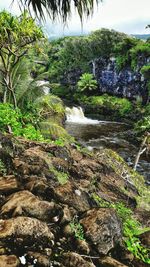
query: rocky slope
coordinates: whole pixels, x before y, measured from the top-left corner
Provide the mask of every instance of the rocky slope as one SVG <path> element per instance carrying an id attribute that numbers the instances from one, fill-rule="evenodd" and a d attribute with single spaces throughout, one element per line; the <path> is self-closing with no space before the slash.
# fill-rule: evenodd
<path id="1" fill-rule="evenodd" d="M 114 208 L 110 206 L 104 205 L 100 207 L 93 195 L 97 196 L 106 203 L 111 203 L 122 202 L 133 209 L 137 218 L 146 226 L 150 226 L 150 218 L 148 192 L 144 185 L 143 177 L 131 171 L 121 159 L 116 154 L 109 150 L 105 150 L 97 152 L 93 155 L 73 144 L 72 145 L 60 146 L 53 144 L 33 142 L 15 138 L 10 135 L 6 136 L 0 134 L 0 267 L 35 266 L 83 267 L 124 267 L 131 266 L 135 267 L 149 266 L 135 259 L 133 255 L 125 249 L 122 237 L 122 223 Z M 146 236 L 141 236 L 141 240 L 145 246 L 149 246 L 148 235 L 148 231 Z"/>

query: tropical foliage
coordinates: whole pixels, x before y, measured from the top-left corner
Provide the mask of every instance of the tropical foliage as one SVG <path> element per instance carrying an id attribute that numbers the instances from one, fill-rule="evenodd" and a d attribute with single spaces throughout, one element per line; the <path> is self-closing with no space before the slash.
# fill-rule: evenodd
<path id="1" fill-rule="evenodd" d="M 83 0 L 77 1 L 73 0 L 72 2 L 69 0 L 54 1 L 48 0 L 18 0 L 19 4 L 20 4 L 25 8 L 30 9 L 28 10 L 33 9 L 36 15 L 36 16 L 44 18 L 45 17 L 44 12 L 44 11 L 48 11 L 47 12 L 53 20 L 57 17 L 60 16 L 63 21 L 65 22 L 67 18 L 71 15 L 72 11 L 73 6 L 74 7 L 75 11 L 76 9 L 82 21 L 83 15 L 90 16 L 88 15 L 92 14 L 94 7 L 95 4 L 99 2 L 91 0 L 93 1 L 88 0 L 84 1 Z"/>
<path id="2" fill-rule="evenodd" d="M 13 16 L 9 13 L 5 11 L 0 13 L 0 68 L 1 78 L 0 85 L 1 83 L 2 100 L 4 103 L 8 102 L 13 103 L 16 108 L 17 106 L 17 100 L 16 91 L 18 86 L 22 79 L 22 67 L 24 63 L 23 60 L 27 55 L 28 50 L 34 42 L 43 37 L 42 31 L 35 23 L 33 19 L 29 16 L 27 12 L 24 13 L 18 17 Z"/>
<path id="3" fill-rule="evenodd" d="M 80 78 L 80 79 L 77 84 L 78 88 L 78 91 L 81 92 L 92 91 L 96 89 L 98 84 L 97 85 L 97 81 L 94 78 L 92 74 L 88 73 L 84 73 Z"/>

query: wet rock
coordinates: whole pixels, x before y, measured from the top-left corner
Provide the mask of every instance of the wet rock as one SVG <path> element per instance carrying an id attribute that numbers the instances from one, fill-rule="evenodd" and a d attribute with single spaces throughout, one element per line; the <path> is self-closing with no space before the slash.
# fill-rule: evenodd
<path id="1" fill-rule="evenodd" d="M 54 238 L 53 234 L 48 227 L 46 223 L 42 222 L 39 220 L 34 218 L 22 217 L 15 217 L 17 218 L 13 218 L 6 220 L 0 220 L 0 240 L 2 244 L 7 244 L 7 246 L 11 245 L 12 241 L 16 246 L 20 246 L 21 244 L 26 245 L 32 246 L 33 244 L 36 245 L 34 246 L 51 244 L 51 242 Z"/>
<path id="2" fill-rule="evenodd" d="M 74 208 L 79 211 L 83 212 L 89 209 L 90 207 L 88 200 L 89 197 L 88 196 L 86 193 L 86 192 L 80 190 L 80 194 L 78 194 L 77 195 L 76 190 L 78 190 L 74 184 L 68 181 L 65 185 L 56 187 L 55 190 L 55 198 L 59 200 L 61 202 L 73 207 Z"/>
<path id="3" fill-rule="evenodd" d="M 65 267 L 78 267 L 76 266 L 83 267 L 95 267 L 95 265 L 93 263 L 89 262 L 88 261 L 83 259 L 84 258 L 79 255 L 79 254 L 72 252 L 67 252 L 69 253 L 64 253 L 63 256 L 63 263 Z"/>
<path id="4" fill-rule="evenodd" d="M 52 221 L 53 218 L 58 215 L 62 217 L 63 213 L 63 211 L 60 206 L 57 205 L 53 202 L 43 201 L 41 200 L 30 192 L 26 190 L 22 191 L 20 191 L 8 197 L 7 202 L 2 206 L 1 211 L 1 215 L 10 216 L 10 215 L 14 217 L 21 215 L 27 216 L 31 216 L 45 221 Z"/>
<path id="5" fill-rule="evenodd" d="M 0 258 L 0 267 L 18 267 L 20 264 L 19 259 L 14 255 L 1 255 Z"/>
<path id="6" fill-rule="evenodd" d="M 11 193 L 18 190 L 18 186 L 19 188 L 17 180 L 14 175 L 7 175 L 9 176 L 0 177 L 0 192 L 7 193 Z"/>
<path id="7" fill-rule="evenodd" d="M 86 214 L 85 218 L 81 219 L 80 222 L 82 224 L 84 228 L 85 236 L 95 247 L 98 252 L 105 255 L 112 249 L 116 247 L 121 240 L 121 227 L 120 222 L 116 214 L 114 209 L 106 208 L 101 208 L 95 209 L 96 208 L 89 210 Z"/>
<path id="8" fill-rule="evenodd" d="M 107 256 L 101 259 L 99 259 L 99 263 L 101 267 L 128 267 L 128 266 L 123 264 L 116 260 L 110 257 Z"/>

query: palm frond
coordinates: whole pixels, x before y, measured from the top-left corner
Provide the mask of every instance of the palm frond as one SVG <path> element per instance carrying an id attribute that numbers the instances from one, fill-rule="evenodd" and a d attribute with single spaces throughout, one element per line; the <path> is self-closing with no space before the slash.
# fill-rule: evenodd
<path id="1" fill-rule="evenodd" d="M 19 4 L 20 4 L 25 8 L 27 8 L 30 12 L 32 8 L 36 16 L 41 18 L 44 19 L 45 17 L 45 12 L 46 10 L 51 18 L 51 19 L 55 20 L 57 16 L 58 17 L 61 17 L 64 23 L 65 22 L 66 22 L 68 18 L 71 15 L 73 6 L 80 16 L 81 22 L 84 15 L 87 16 L 92 15 L 94 7 L 100 1 L 96 0 L 18 0 Z M 103 0 L 99 0 L 101 1 Z"/>

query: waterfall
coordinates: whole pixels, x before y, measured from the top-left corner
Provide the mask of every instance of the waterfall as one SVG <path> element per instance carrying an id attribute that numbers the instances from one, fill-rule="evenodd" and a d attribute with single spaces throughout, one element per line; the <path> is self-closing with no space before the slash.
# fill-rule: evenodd
<path id="1" fill-rule="evenodd" d="M 92 60 L 92 71 L 94 78 L 96 75 L 96 67 L 95 60 Z"/>
<path id="2" fill-rule="evenodd" d="M 84 116 L 84 113 L 81 107 L 71 107 L 73 108 L 66 107 L 66 112 L 67 122 L 70 122 L 82 124 L 97 124 L 100 122 L 97 120 L 90 119 Z"/>
<path id="3" fill-rule="evenodd" d="M 49 82 L 48 81 L 40 80 L 36 82 L 37 84 L 37 86 L 41 87 L 43 91 L 44 94 L 47 95 L 51 92 L 50 91 Z"/>

